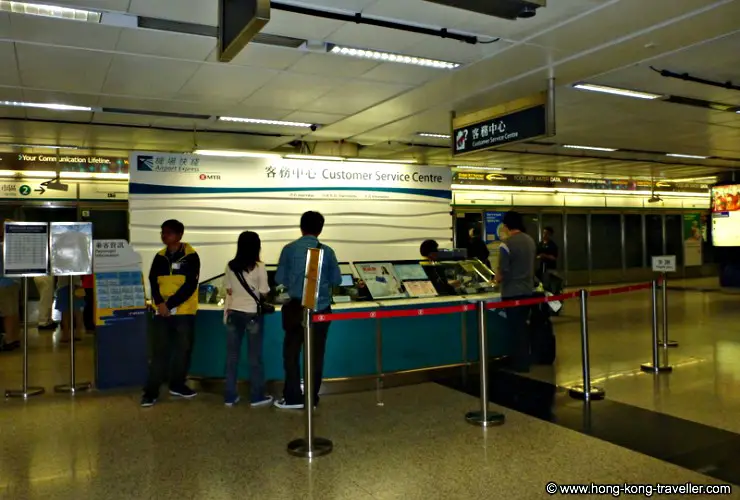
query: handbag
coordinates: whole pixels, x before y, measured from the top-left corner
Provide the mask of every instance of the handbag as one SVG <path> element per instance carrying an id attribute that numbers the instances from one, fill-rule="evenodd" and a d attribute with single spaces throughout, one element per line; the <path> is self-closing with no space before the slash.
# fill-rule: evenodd
<path id="1" fill-rule="evenodd" d="M 237 278 L 242 286 L 249 294 L 255 301 L 257 305 L 257 314 L 262 315 L 273 314 L 276 310 L 274 305 L 268 303 L 263 299 L 257 296 L 248 284 L 246 280 L 241 271 L 234 273 Z"/>

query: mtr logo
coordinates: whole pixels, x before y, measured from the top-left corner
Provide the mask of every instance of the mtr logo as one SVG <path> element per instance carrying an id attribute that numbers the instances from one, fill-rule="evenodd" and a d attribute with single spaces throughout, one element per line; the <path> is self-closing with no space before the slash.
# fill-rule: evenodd
<path id="1" fill-rule="evenodd" d="M 202 173 L 199 177 L 201 181 L 210 180 L 221 180 L 221 176 L 216 174 L 208 174 Z"/>

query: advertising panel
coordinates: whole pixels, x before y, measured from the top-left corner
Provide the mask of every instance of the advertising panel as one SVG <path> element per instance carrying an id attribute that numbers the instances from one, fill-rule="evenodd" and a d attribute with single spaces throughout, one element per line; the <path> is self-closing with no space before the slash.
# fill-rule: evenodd
<path id="1" fill-rule="evenodd" d="M 701 213 L 693 213 L 691 214 L 684 214 L 683 219 L 684 231 L 684 266 L 702 266 L 702 251 L 703 237 Z"/>
<path id="2" fill-rule="evenodd" d="M 712 187 L 712 231 L 713 245 L 721 247 L 740 247 L 740 185 L 724 185 Z"/>

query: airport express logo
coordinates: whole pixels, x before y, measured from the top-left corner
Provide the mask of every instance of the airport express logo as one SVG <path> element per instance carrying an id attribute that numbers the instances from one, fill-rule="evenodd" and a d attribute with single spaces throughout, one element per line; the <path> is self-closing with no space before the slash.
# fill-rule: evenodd
<path id="1" fill-rule="evenodd" d="M 184 156 L 139 156 L 137 159 L 137 170 L 141 172 L 151 172 L 181 174 L 199 174 L 198 178 L 202 181 L 215 180 L 221 180 L 221 175 L 210 172 L 201 172 L 200 163 L 200 158 Z"/>

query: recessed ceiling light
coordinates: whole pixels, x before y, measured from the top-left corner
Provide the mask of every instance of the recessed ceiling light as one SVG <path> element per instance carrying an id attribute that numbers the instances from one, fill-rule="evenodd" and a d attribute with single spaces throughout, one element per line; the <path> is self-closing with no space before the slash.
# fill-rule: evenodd
<path id="1" fill-rule="evenodd" d="M 614 148 L 596 147 L 591 146 L 571 145 L 563 145 L 562 147 L 566 148 L 575 149 L 590 150 L 608 152 L 613 152 L 618 150 Z"/>
<path id="2" fill-rule="evenodd" d="M 709 157 L 705 156 L 696 155 L 680 154 L 669 153 L 665 156 L 681 158 L 696 159 L 706 159 Z"/>
<path id="3" fill-rule="evenodd" d="M 80 148 L 78 146 L 66 145 L 54 145 L 32 144 L 17 144 L 13 143 L 9 144 L 4 143 L 0 143 L 0 146 L 11 147 L 31 148 L 40 149 L 68 149 L 75 150 Z"/>
<path id="4" fill-rule="evenodd" d="M 290 154 L 285 156 L 285 158 L 290 159 L 314 160 L 321 161 L 321 160 L 326 161 L 343 161 L 344 159 L 343 157 L 335 156 L 308 155 L 297 154 Z"/>
<path id="5" fill-rule="evenodd" d="M 463 165 L 458 165 L 454 167 L 458 169 L 471 170 L 496 171 L 503 171 L 504 169 L 500 167 L 477 166 Z"/>
<path id="6" fill-rule="evenodd" d="M 363 158 L 347 158 L 346 161 L 352 162 L 375 163 L 405 164 L 416 163 L 416 159 L 402 160 L 379 159 Z"/>
<path id="7" fill-rule="evenodd" d="M 193 154 L 204 156 L 230 157 L 235 158 L 281 158 L 280 155 L 272 153 L 254 152 L 246 151 L 224 150 L 204 150 L 198 149 L 193 152 Z"/>
<path id="8" fill-rule="evenodd" d="M 455 69 L 461 66 L 459 63 L 450 62 L 425 58 L 372 50 L 359 49 L 335 45 L 330 47 L 329 51 L 334 54 L 352 57 L 375 60 L 383 62 L 388 62 L 413 65 L 441 69 Z"/>
<path id="9" fill-rule="evenodd" d="M 275 120 L 258 119 L 252 118 L 228 117 L 222 116 L 218 118 L 221 121 L 244 123 L 260 124 L 301 128 L 308 128 L 314 125 L 310 123 L 298 122 Z"/>
<path id="10" fill-rule="evenodd" d="M 657 99 L 663 97 L 663 95 L 651 93 L 613 87 L 583 83 L 573 85 L 573 87 L 578 89 L 604 93 L 643 99 Z"/>
<path id="11" fill-rule="evenodd" d="M 101 12 L 64 7 L 53 5 L 25 2 L 6 0 L 0 0 L 0 11 L 22 14 L 73 20 L 86 22 L 99 23 L 101 18 Z"/>
<path id="12" fill-rule="evenodd" d="M 37 108 L 61 111 L 92 111 L 91 107 L 60 104 L 46 103 L 18 102 L 20 101 L 0 101 L 0 106 L 20 107 Z"/>
<path id="13" fill-rule="evenodd" d="M 433 138 L 444 139 L 450 139 L 451 137 L 450 135 L 446 134 L 433 133 L 425 132 L 418 132 L 417 135 L 421 137 Z"/>

